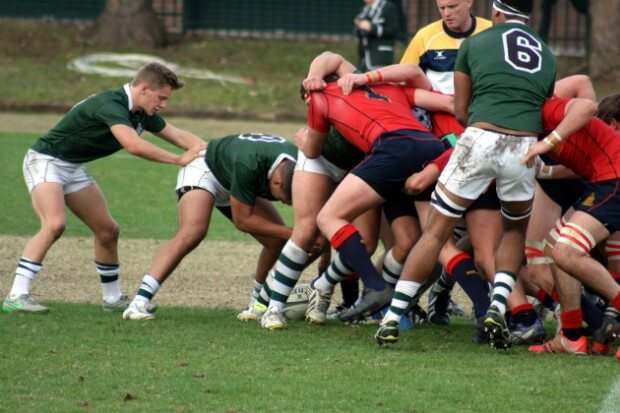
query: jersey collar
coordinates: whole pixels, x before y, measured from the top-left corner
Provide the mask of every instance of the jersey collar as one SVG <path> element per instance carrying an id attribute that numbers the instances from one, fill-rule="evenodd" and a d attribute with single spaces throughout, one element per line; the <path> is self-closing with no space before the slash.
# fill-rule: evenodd
<path id="1" fill-rule="evenodd" d="M 133 108 L 133 103 L 131 93 L 130 85 L 131 84 L 127 83 L 123 85 L 123 88 L 128 98 L 128 109 L 130 112 Z"/>
<path id="2" fill-rule="evenodd" d="M 451 37 L 456 39 L 469 37 L 471 35 L 475 32 L 476 28 L 477 21 L 474 15 L 470 14 L 470 18 L 472 22 L 472 25 L 470 29 L 464 32 L 458 32 L 450 30 L 445 23 L 446 22 L 442 22 L 442 26 L 445 33 L 449 35 Z"/>
<path id="3" fill-rule="evenodd" d="M 296 163 L 296 159 L 288 154 L 284 153 L 281 153 L 276 159 L 270 168 L 267 174 L 267 179 L 271 179 L 272 174 L 279 164 L 285 160 L 289 160 Z"/>

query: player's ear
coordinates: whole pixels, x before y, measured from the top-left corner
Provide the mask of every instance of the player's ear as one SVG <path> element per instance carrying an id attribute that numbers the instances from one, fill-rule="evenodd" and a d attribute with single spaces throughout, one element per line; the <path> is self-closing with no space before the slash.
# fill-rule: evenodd
<path id="1" fill-rule="evenodd" d="M 280 163 L 276 168 L 273 173 L 270 179 L 270 184 L 276 187 L 281 187 L 282 185 L 282 178 L 281 174 L 282 168 L 281 169 L 282 163 Z"/>
<path id="2" fill-rule="evenodd" d="M 139 84 L 138 83 L 137 89 L 138 89 L 140 93 L 144 93 L 146 91 L 150 89 L 149 85 L 147 82 L 143 82 Z"/>
<path id="3" fill-rule="evenodd" d="M 282 183 L 280 176 L 277 169 L 276 169 L 269 180 L 269 190 L 273 196 L 277 199 L 279 199 L 281 191 Z"/>

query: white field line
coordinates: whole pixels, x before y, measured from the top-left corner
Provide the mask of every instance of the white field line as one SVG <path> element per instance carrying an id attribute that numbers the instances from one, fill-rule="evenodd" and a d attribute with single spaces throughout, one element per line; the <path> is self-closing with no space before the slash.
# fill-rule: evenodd
<path id="1" fill-rule="evenodd" d="M 118 77 L 131 78 L 140 67 L 151 62 L 156 62 L 167 66 L 176 72 L 180 76 L 189 78 L 218 81 L 222 83 L 231 83 L 248 84 L 252 82 L 249 79 L 237 76 L 216 73 L 204 68 L 187 68 L 152 55 L 124 53 L 96 53 L 87 55 L 81 56 L 68 63 L 67 67 L 72 70 L 87 74 L 91 74 L 108 77 Z"/>
<path id="2" fill-rule="evenodd" d="M 620 412 L 620 374 L 611 386 L 609 391 L 607 395 L 600 405 L 599 413 L 616 413 Z"/>

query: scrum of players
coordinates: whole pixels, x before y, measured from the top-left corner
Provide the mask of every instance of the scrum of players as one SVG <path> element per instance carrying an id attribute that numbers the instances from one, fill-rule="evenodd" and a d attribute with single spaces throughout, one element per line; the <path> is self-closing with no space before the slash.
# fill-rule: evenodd
<path id="1" fill-rule="evenodd" d="M 198 138 L 161 121 L 148 101 L 141 102 L 154 132 L 166 135 L 187 152 L 181 160 L 152 148 L 134 150 L 136 137 L 116 125 L 110 127 L 113 139 L 136 155 L 182 166 L 176 190 L 179 200 L 179 231 L 155 256 L 133 300 L 121 294 L 118 284 L 117 230 L 106 240 L 89 224 L 100 244 L 97 270 L 102 278 L 105 309 L 122 309 L 126 320 L 155 319 L 153 297 L 176 267 L 205 237 L 213 207 L 228 217 L 237 229 L 252 234 L 263 247 L 256 266 L 256 278 L 248 307 L 238 314 L 239 320 L 257 320 L 265 330 L 284 330 L 287 326 L 287 302 L 305 268 L 319 258 L 320 275 L 310 283 L 304 318 L 317 326 L 335 318 L 345 323 L 379 321 L 374 339 L 379 344 L 394 344 L 412 321 L 448 325 L 451 312 L 463 311 L 451 301 L 451 289 L 458 283 L 472 303 L 472 342 L 500 349 L 526 344 L 533 353 L 609 354 L 620 329 L 620 93 L 597 101 L 590 79 L 581 74 L 557 80 L 553 55 L 526 22 L 533 5 L 529 1 L 494 0 L 492 22 L 454 47 L 449 90 L 444 89 L 446 77 L 418 62 L 406 62 L 361 73 L 341 56 L 327 51 L 313 59 L 300 88 L 302 102 L 307 106 L 307 124 L 295 135 L 295 145 L 269 134 L 240 134 L 218 139 L 205 146 Z M 29 297 L 29 284 L 40 270 L 46 250 L 31 257 L 41 234 L 23 250 L 12 291 L 3 303 L 4 311 L 47 312 L 46 308 Z M 295 226 L 287 228 L 270 201 L 292 202 Z M 34 197 L 63 196 L 44 178 L 30 188 Z M 554 313 L 558 325 L 556 335 L 548 338 L 542 321 L 546 313 Z M 343 302 L 329 311 L 336 285 L 343 286 Z M 63 154 L 46 154 L 45 162 L 56 162 L 64 169 Z M 427 315 L 419 307 L 420 296 L 429 290 Z M 75 195 L 93 182 L 85 171 Z M 48 248 L 63 233 L 60 228 L 44 240 Z M 386 251 L 375 263 L 371 260 L 380 241 Z M 64 191 L 67 204 L 81 202 Z M 116 226 L 104 210 L 107 225 Z M 42 160 L 35 147 L 33 162 Z M 365 287 L 359 296 L 358 278 Z"/>
<path id="2" fill-rule="evenodd" d="M 335 285 L 356 275 L 365 284 L 362 296 L 331 313 L 344 322 L 381 318 L 374 338 L 378 344 L 396 343 L 404 318 L 410 318 L 422 292 L 431 287 L 429 321 L 439 324 L 449 324 L 450 289 L 457 281 L 473 303 L 474 342 L 505 350 L 514 344 L 528 344 L 534 353 L 607 354 L 619 333 L 620 293 L 618 270 L 619 250 L 617 202 L 620 144 L 618 140 L 619 94 L 598 102 L 588 77 L 577 75 L 556 81 L 554 56 L 525 23 L 533 6 L 530 2 L 494 1 L 492 27 L 465 40 L 460 46 L 454 66 L 454 94 L 442 93 L 417 65 L 404 63 L 360 74 L 340 56 L 327 52 L 314 59 L 302 87 L 302 98 L 308 106 L 308 125 L 295 136 L 300 150 L 293 186 L 293 208 L 303 225 L 293 230 L 266 285 L 239 319 L 259 319 L 263 328 L 273 330 L 286 329 L 285 302 L 320 240 L 325 238 L 337 253 L 330 264 L 312 284 L 306 320 L 319 325 L 329 319 L 328 310 Z M 333 152 L 334 133 L 365 154 L 356 166 L 339 165 Z M 542 308 L 557 313 L 557 334 L 546 341 Z M 381 238 L 387 251 L 375 265 L 370 258 Z M 430 125 L 410 115 L 412 107 L 429 112 Z"/>

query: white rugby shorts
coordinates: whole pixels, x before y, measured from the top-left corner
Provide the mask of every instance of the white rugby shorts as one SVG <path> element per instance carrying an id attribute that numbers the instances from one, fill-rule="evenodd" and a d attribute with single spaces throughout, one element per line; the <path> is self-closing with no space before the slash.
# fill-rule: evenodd
<path id="1" fill-rule="evenodd" d="M 195 159 L 191 162 L 179 170 L 176 187 L 177 191 L 184 187 L 199 187 L 211 193 L 214 197 L 216 206 L 230 206 L 230 192 L 223 187 L 209 168 L 204 157 L 200 157 Z"/>
<path id="2" fill-rule="evenodd" d="M 306 157 L 300 149 L 298 153 L 295 170 L 320 174 L 328 176 L 333 182 L 338 183 L 343 179 L 347 172 L 347 171 L 336 166 L 322 156 L 311 159 Z"/>
<path id="3" fill-rule="evenodd" d="M 535 183 L 535 168 L 528 168 L 522 161 L 530 145 L 536 142 L 538 138 L 531 136 L 516 136 L 489 131 L 469 126 L 461 136 L 449 161 L 439 178 L 440 182 L 452 193 L 465 199 L 475 200 L 484 192 L 492 181 L 496 178 L 496 186 L 499 199 L 506 202 L 515 201 L 525 201 L 533 198 Z"/>
<path id="4" fill-rule="evenodd" d="M 62 185 L 64 195 L 71 194 L 85 188 L 94 183 L 94 179 L 87 171 L 83 165 L 65 161 L 52 156 L 39 153 L 29 148 L 24 158 L 23 165 L 23 177 L 30 193 L 36 185 L 47 182 L 53 182 Z"/>

